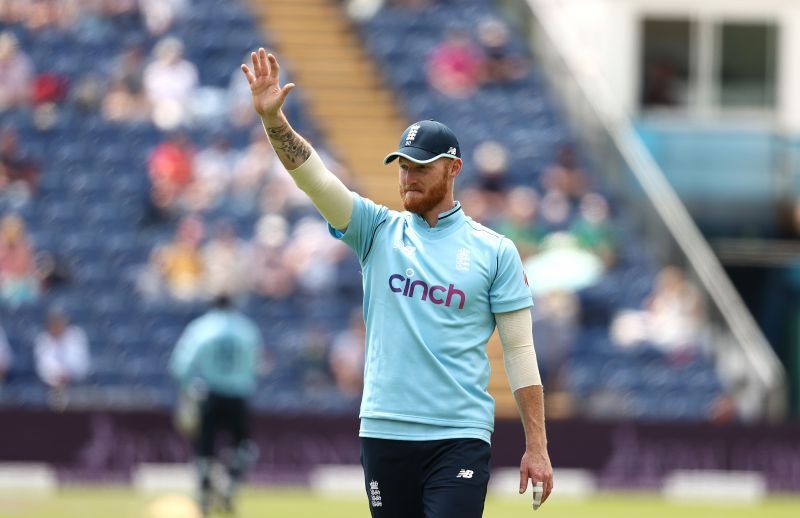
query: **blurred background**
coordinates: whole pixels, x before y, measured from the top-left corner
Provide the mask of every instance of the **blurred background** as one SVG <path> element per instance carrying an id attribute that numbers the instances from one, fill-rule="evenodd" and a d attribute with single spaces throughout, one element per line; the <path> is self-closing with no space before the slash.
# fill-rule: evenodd
<path id="1" fill-rule="evenodd" d="M 361 391 L 364 346 L 359 265 L 351 252 L 329 236 L 324 223 L 278 162 L 254 112 L 240 65 L 258 45 L 278 54 L 284 80 L 298 83 L 285 108 L 288 118 L 352 190 L 398 209 L 395 171 L 380 162 L 410 121 L 432 118 L 448 124 L 459 137 L 466 163 L 456 191 L 468 215 L 515 240 L 535 298 L 534 336 L 546 393 L 551 456 L 557 471 L 553 513 L 583 517 L 574 503 L 599 491 L 641 490 L 680 499 L 698 488 L 719 499 L 740 498 L 770 510 L 776 494 L 793 493 L 780 508 L 800 510 L 800 59 L 800 2 L 793 0 L 270 0 L 0 0 L 0 516 L 71 516 L 66 498 L 84 511 L 104 498 L 133 517 L 143 514 L 140 493 L 51 493 L 51 500 L 13 497 L 2 488 L 126 487 L 167 489 L 190 474 L 168 470 L 189 460 L 189 446 L 171 427 L 176 390 L 165 365 L 183 328 L 219 294 L 233 295 L 238 307 L 257 321 L 267 341 L 253 432 L 261 453 L 250 480 L 260 487 L 326 487 L 320 466 L 355 467 L 356 506 L 341 516 L 367 515 L 358 490 L 357 414 Z M 497 481 L 517 464 L 525 443 L 496 337 L 489 345 L 498 422 L 492 451 Z M 490 500 L 489 516 L 507 516 L 495 499 L 514 492 L 513 479 Z M 249 496 L 267 511 L 279 498 L 268 492 Z M 300 516 L 301 496 L 286 514 Z M 159 516 L 184 516 L 167 505 Z M 623 497 L 607 505 L 633 505 Z"/>

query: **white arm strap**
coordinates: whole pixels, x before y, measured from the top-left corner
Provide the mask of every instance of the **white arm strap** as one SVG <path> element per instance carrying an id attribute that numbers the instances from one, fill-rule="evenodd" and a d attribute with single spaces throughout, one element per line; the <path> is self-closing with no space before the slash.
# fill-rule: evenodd
<path id="1" fill-rule="evenodd" d="M 311 156 L 299 167 L 289 172 L 298 187 L 306 193 L 317 208 L 321 215 L 336 229 L 342 231 L 346 229 L 351 220 L 353 208 L 353 200 L 351 191 L 344 185 L 340 179 L 327 169 L 316 151 L 312 151 Z"/>
<path id="2" fill-rule="evenodd" d="M 524 387 L 534 385 L 542 385 L 533 341 L 532 328 L 532 320 L 530 308 L 525 308 L 516 311 L 495 314 L 496 323 L 503 348 L 505 369 L 512 392 Z"/>

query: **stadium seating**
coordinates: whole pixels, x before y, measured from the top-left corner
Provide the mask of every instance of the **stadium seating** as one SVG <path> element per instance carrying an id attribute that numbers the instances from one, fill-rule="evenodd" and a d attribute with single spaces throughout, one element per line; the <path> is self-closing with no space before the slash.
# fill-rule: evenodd
<path id="1" fill-rule="evenodd" d="M 552 160 L 560 144 L 573 142 L 574 138 L 546 87 L 539 71 L 534 68 L 522 79 L 503 85 L 485 86 L 467 101 L 449 98 L 427 86 L 425 64 L 427 55 L 444 37 L 450 28 L 473 30 L 482 19 L 502 17 L 488 2 L 480 0 L 441 0 L 430 7 L 411 11 L 400 7 L 388 6 L 360 26 L 364 43 L 377 62 L 382 65 L 387 81 L 395 90 L 412 120 L 435 118 L 457 129 L 462 148 L 467 154 L 489 136 L 502 142 L 511 153 L 507 175 L 513 183 L 538 187 L 539 175 Z M 591 401 L 594 394 L 609 394 L 621 401 L 626 400 L 623 411 L 613 416 L 659 420 L 700 420 L 708 418 L 711 404 L 723 392 L 712 364 L 702 356 L 688 364 L 672 365 L 668 357 L 651 347 L 632 355 L 609 344 L 607 325 L 616 310 L 640 307 L 652 286 L 656 267 L 637 239 L 627 239 L 631 234 L 623 212 L 612 204 L 615 225 L 623 234 L 619 262 L 600 283 L 579 293 L 584 329 L 567 367 L 566 385 L 579 401 Z M 471 160 L 467 160 L 460 181 L 467 186 L 476 179 Z M 594 176 L 590 181 L 597 191 L 604 192 L 604 179 Z M 520 40 L 514 40 L 509 47 L 514 51 L 524 52 Z"/>
<path id="2" fill-rule="evenodd" d="M 58 303 L 87 331 L 92 350 L 93 372 L 81 398 L 87 404 L 122 406 L 171 405 L 175 389 L 165 370 L 166 360 L 185 323 L 203 311 L 203 304 L 149 303 L 140 298 L 133 286 L 134 272 L 146 262 L 151 250 L 174 232 L 174 223 L 143 226 L 149 187 L 146 169 L 147 155 L 165 135 L 151 124 L 115 124 L 65 104 L 58 109 L 54 125 L 44 128 L 34 120 L 32 109 L 0 112 L 0 124 L 16 127 L 23 150 L 42 159 L 40 194 L 21 211 L 37 248 L 62 255 L 72 269 L 73 283 L 49 291 L 35 304 L 14 308 L 0 306 L 0 321 L 16 354 L 12 378 L 0 396 L 2 405 L 46 405 L 48 393 L 35 376 L 31 346 L 48 306 Z M 421 14 L 390 6 L 360 26 L 364 44 L 381 67 L 411 119 L 436 118 L 458 129 L 463 148 L 471 151 L 489 135 L 500 135 L 511 153 L 510 181 L 534 186 L 559 145 L 574 140 L 537 70 L 509 85 L 487 88 L 469 102 L 450 99 L 430 89 L 425 80 L 423 57 L 451 27 L 469 27 L 482 18 L 497 15 L 485 0 L 443 0 Z M 594 394 L 614 393 L 627 399 L 624 416 L 646 419 L 703 419 L 721 388 L 709 362 L 701 358 L 686 365 L 673 366 L 665 356 L 650 349 L 634 354 L 618 351 L 608 343 L 607 325 L 613 310 L 639 306 L 651 287 L 656 268 L 634 239 L 624 239 L 619 263 L 600 284 L 579 294 L 585 327 L 568 366 L 567 388 L 589 402 Z M 258 321 L 272 349 L 272 369 L 260 387 L 255 404 L 262 409 L 319 412 L 353 411 L 357 402 L 338 393 L 328 379 L 317 380 L 317 366 L 303 357 L 305 330 L 318 327 L 327 334 L 345 327 L 348 313 L 360 303 L 360 279 L 352 262 L 344 264 L 336 289 L 344 303 L 331 306 L 301 293 L 282 301 L 251 297 L 243 308 Z M 188 58 L 198 67 L 201 85 L 226 88 L 243 55 L 257 45 L 267 43 L 239 1 L 195 0 L 190 15 L 173 26 L 172 33 L 184 40 Z M 131 25 L 123 30 L 82 36 L 78 31 L 49 31 L 33 36 L 20 27 L 0 27 L 14 30 L 38 70 L 65 74 L 74 83 L 87 74 L 103 75 L 106 64 L 130 41 L 139 41 L 149 50 L 156 41 L 141 27 Z M 298 101 L 289 107 L 293 126 L 317 142 L 324 142 Z M 205 218 L 233 220 L 240 234 L 250 238 L 255 217 L 213 209 Z M 226 126 L 222 128 L 234 146 L 245 146 L 249 131 Z M 194 141 L 207 142 L 220 128 L 197 128 L 190 130 Z M 469 159 L 463 176 L 466 186 L 476 181 Z M 616 222 L 624 230 L 624 214 L 615 209 Z M 514 49 L 524 52 L 520 41 L 513 41 Z M 601 177 L 591 181 L 602 189 Z M 124 397 L 138 392 L 139 398 Z"/>

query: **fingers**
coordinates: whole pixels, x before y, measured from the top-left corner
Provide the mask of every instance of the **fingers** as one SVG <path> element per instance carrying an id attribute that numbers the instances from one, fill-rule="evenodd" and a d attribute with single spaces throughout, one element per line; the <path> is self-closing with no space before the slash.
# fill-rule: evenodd
<path id="1" fill-rule="evenodd" d="M 248 81 L 248 83 L 252 85 L 255 80 L 255 78 L 253 74 L 245 64 L 241 64 L 241 69 L 246 77 Z"/>
<path id="2" fill-rule="evenodd" d="M 280 97 L 280 101 L 282 105 L 291 90 L 294 89 L 295 85 L 294 83 L 287 83 L 281 90 Z"/>
<path id="3" fill-rule="evenodd" d="M 260 77 L 262 74 L 262 70 L 259 58 L 256 52 L 251 52 L 251 58 L 253 66 L 253 71 L 254 77 Z"/>
<path id="4" fill-rule="evenodd" d="M 266 50 L 262 46 L 258 52 L 259 62 L 261 63 L 262 69 L 263 74 L 269 78 L 271 78 L 270 62 L 267 56 Z"/>
<path id="5" fill-rule="evenodd" d="M 527 490 L 528 482 L 530 477 L 526 468 L 522 466 L 521 465 L 520 469 L 519 493 L 522 494 Z"/>
<path id="6" fill-rule="evenodd" d="M 277 80 L 278 80 L 279 76 L 280 67 L 276 58 L 271 52 L 268 56 L 268 60 L 271 72 L 271 78 Z"/>
<path id="7" fill-rule="evenodd" d="M 553 480 L 552 476 L 548 476 L 544 482 L 544 488 L 542 499 L 543 504 L 547 499 L 551 493 L 553 489 Z"/>

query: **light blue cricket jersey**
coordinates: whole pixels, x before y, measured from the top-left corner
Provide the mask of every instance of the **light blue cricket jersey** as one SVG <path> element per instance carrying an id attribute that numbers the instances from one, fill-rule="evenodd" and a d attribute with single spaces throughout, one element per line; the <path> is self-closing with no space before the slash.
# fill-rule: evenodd
<path id="1" fill-rule="evenodd" d="M 203 380 L 211 392 L 221 395 L 243 397 L 249 396 L 256 389 L 257 371 L 263 340 L 259 330 L 250 319 L 235 311 L 214 310 L 190 322 L 177 343 L 170 361 L 170 371 L 180 383 L 185 384 L 196 378 Z"/>
<path id="2" fill-rule="evenodd" d="M 362 437 L 405 440 L 432 440 L 452 438 L 477 438 L 489 442 L 494 426 L 494 401 L 487 390 L 490 374 L 486 345 L 495 327 L 494 313 L 508 312 L 532 306 L 532 299 L 517 249 L 510 240 L 475 222 L 465 215 L 458 201 L 453 209 L 440 214 L 438 224 L 432 229 L 420 215 L 392 211 L 354 193 L 354 206 L 351 222 L 344 233 L 330 227 L 331 234 L 340 239 L 355 251 L 362 266 L 366 336 L 365 381 L 360 413 Z"/>

